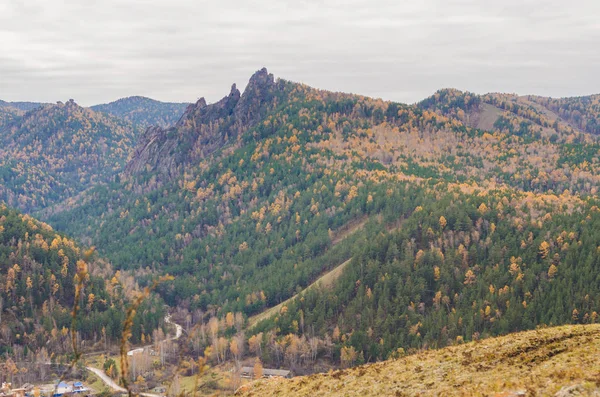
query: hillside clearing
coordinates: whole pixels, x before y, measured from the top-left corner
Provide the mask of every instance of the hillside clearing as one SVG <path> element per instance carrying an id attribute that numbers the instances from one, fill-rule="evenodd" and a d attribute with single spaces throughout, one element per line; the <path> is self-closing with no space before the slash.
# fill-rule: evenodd
<path id="1" fill-rule="evenodd" d="M 294 295 L 288 299 L 262 312 L 248 318 L 247 327 L 250 329 L 263 320 L 267 319 L 280 311 L 282 307 L 290 302 L 300 295 L 313 288 L 319 285 L 323 287 L 328 287 L 332 286 L 334 281 L 337 280 L 351 259 L 350 258 L 322 275 L 312 283 L 299 293 Z M 336 232 L 331 242 L 332 247 L 336 245 L 363 228 L 368 221 L 368 217 L 362 217 L 350 222 L 342 228 Z"/>
<path id="2" fill-rule="evenodd" d="M 317 286 L 327 288 L 331 287 L 336 280 L 341 276 L 346 266 L 350 263 L 351 259 L 347 260 L 330 271 L 324 274 L 299 293 L 284 301 L 279 304 L 248 318 L 248 329 L 250 329 L 260 322 L 269 318 L 279 312 L 283 306 L 287 305 L 299 296 Z"/>
<path id="3" fill-rule="evenodd" d="M 342 275 L 344 270 L 350 262 L 352 257 L 322 275 L 299 293 L 294 295 L 288 299 L 275 306 L 269 308 L 262 312 L 248 318 L 247 328 L 250 329 L 260 322 L 269 318 L 278 313 L 282 307 L 290 303 L 299 296 L 312 289 L 317 287 L 326 288 L 331 288 L 336 280 Z M 362 217 L 350 223 L 337 232 L 332 241 L 332 246 L 334 246 L 363 228 L 370 219 L 366 217 Z M 402 223 L 402 219 L 398 221 L 386 226 L 386 230 L 389 234 L 399 229 Z"/>

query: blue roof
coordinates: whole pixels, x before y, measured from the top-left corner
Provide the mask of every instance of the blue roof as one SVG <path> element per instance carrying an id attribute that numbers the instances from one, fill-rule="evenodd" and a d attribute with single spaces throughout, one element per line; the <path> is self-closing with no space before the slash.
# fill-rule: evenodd
<path id="1" fill-rule="evenodd" d="M 68 387 L 68 384 L 64 382 L 60 382 L 58 385 L 58 387 Z"/>
<path id="2" fill-rule="evenodd" d="M 82 382 L 76 382 L 75 381 L 74 386 L 78 387 L 83 386 Z"/>

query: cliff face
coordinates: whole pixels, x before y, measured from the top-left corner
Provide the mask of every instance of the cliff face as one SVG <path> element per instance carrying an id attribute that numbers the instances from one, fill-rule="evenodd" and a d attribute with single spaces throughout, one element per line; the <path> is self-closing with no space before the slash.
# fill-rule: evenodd
<path id="1" fill-rule="evenodd" d="M 279 88 L 272 75 L 264 67 L 252 76 L 243 94 L 233 85 L 228 96 L 213 104 L 207 105 L 204 98 L 189 106 L 175 126 L 169 128 L 151 127 L 141 136 L 131 159 L 124 170 L 128 176 L 134 176 L 146 171 L 156 173 L 164 177 L 171 178 L 178 174 L 182 164 L 199 160 L 211 154 L 233 139 L 254 126 L 274 104 L 274 97 Z"/>

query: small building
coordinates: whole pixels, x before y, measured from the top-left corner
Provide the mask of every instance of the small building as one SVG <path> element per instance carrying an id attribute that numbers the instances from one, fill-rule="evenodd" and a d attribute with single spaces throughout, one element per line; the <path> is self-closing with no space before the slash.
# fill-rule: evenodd
<path id="1" fill-rule="evenodd" d="M 292 377 L 292 373 L 288 370 L 276 369 L 263 368 L 262 371 L 263 375 L 261 376 L 264 378 L 271 378 L 275 377 L 290 378 Z M 241 377 L 253 379 L 254 377 L 254 367 L 241 367 Z"/>
<path id="2" fill-rule="evenodd" d="M 55 388 L 53 395 L 53 397 L 62 397 L 63 395 L 70 394 L 73 392 L 73 387 L 68 384 L 65 382 L 60 382 Z"/>
<path id="3" fill-rule="evenodd" d="M 88 394 L 91 390 L 88 388 L 84 386 L 82 382 L 74 382 L 73 385 L 73 394 Z"/>

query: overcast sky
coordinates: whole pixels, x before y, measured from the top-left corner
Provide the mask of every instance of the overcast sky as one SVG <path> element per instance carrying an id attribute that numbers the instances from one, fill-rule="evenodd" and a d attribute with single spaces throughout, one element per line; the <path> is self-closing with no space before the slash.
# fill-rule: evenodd
<path id="1" fill-rule="evenodd" d="M 73 98 L 82 105 L 91 105 L 133 95 L 142 95 L 165 101 L 194 101 L 202 95 L 212 102 L 227 94 L 233 81 L 242 89 L 252 73 L 265 65 L 275 76 L 325 89 L 356 93 L 404 102 L 415 102 L 446 86 L 482 93 L 496 91 L 553 96 L 568 96 L 600 93 L 600 0 L 418 0 L 229 0 L 0 0 L 0 99 L 56 102 Z"/>

